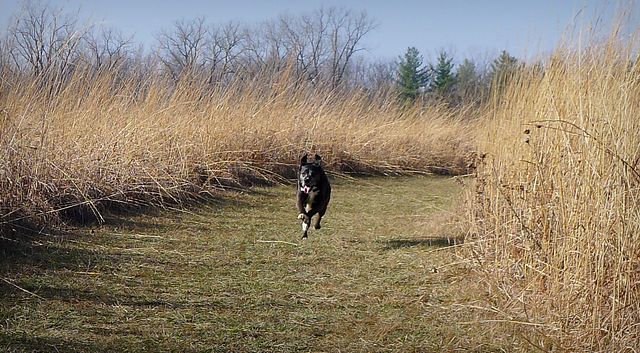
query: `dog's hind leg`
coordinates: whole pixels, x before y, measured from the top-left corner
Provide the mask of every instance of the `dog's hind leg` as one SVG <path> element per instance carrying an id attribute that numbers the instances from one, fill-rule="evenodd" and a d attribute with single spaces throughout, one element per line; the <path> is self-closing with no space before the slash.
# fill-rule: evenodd
<path id="1" fill-rule="evenodd" d="M 331 196 L 331 189 L 329 186 L 326 192 L 326 198 L 319 209 L 318 210 L 318 217 L 314 225 L 315 230 L 316 229 L 321 229 L 321 220 L 325 213 L 326 213 L 327 209 Z"/>
<path id="2" fill-rule="evenodd" d="M 314 224 L 314 227 L 316 230 L 321 229 L 321 220 L 324 215 L 326 211 L 326 205 L 323 209 L 319 210 L 317 219 Z"/>

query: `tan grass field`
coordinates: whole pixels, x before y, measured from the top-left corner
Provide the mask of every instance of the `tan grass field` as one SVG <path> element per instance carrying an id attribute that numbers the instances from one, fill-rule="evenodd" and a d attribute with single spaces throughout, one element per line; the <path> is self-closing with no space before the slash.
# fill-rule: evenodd
<path id="1" fill-rule="evenodd" d="M 543 74 L 532 70 L 520 73 L 486 117 L 486 127 L 479 139 L 479 153 L 484 157 L 479 166 L 475 189 L 470 193 L 474 244 L 472 252 L 492 289 L 497 313 L 532 346 L 542 351 L 565 351 L 636 352 L 640 347 L 640 170 L 640 70 L 637 57 L 637 41 L 622 41 L 614 34 L 610 40 L 581 49 L 558 48 L 547 64 Z"/>
<path id="2" fill-rule="evenodd" d="M 95 238 L 73 238 L 62 247 L 81 248 L 62 252 L 55 272 L 7 273 L 2 289 L 11 293 L 22 288 L 60 305 L 49 322 L 45 308 L 23 291 L 4 310 L 13 320 L 1 340 L 24 347 L 46 347 L 72 343 L 81 351 L 98 334 L 106 347 L 126 345 L 130 337 L 154 327 L 153 314 L 163 310 L 169 333 L 136 344 L 167 344 L 172 332 L 201 348 L 200 336 L 233 347 L 225 339 L 262 331 L 260 325 L 244 327 L 242 320 L 265 309 L 272 329 L 293 330 L 313 344 L 285 346 L 294 349 L 331 349 L 327 333 L 350 332 L 349 339 L 335 341 L 357 350 L 433 350 L 437 347 L 549 351 L 639 352 L 640 348 L 640 119 L 640 70 L 637 38 L 615 32 L 607 41 L 579 41 L 582 47 L 561 46 L 540 65 L 524 65 L 486 106 L 450 109 L 443 105 L 401 106 L 391 94 L 316 90 L 285 72 L 269 82 L 258 76 L 222 89 L 209 89 L 187 78 L 175 86 L 159 78 L 142 82 L 107 71 L 98 75 L 79 69 L 60 90 L 23 77 L 0 80 L 0 227 L 5 242 L 15 242 L 14 235 L 26 228 L 47 233 L 49 228 L 65 229 L 74 220 L 100 224 L 115 211 L 185 208 L 193 200 L 207 202 L 220 190 L 289 182 L 295 176 L 296 161 L 304 151 L 320 152 L 331 175 L 475 174 L 473 186 L 467 190 L 466 224 L 453 227 L 453 237 L 465 233 L 466 262 L 476 265 L 470 275 L 476 285 L 464 307 L 473 318 L 451 311 L 444 317 L 454 330 L 465 330 L 467 336 L 438 328 L 430 332 L 430 307 L 405 298 L 428 287 L 424 264 L 431 260 L 431 243 L 393 238 L 395 228 L 419 237 L 441 231 L 447 217 L 423 224 L 409 221 L 431 213 L 396 205 L 419 204 L 431 185 L 423 181 L 393 186 L 403 197 L 374 192 L 364 201 L 352 194 L 337 210 L 340 227 L 326 230 L 341 241 L 289 248 L 279 243 L 259 243 L 263 224 L 271 219 L 261 205 L 276 200 L 283 223 L 272 224 L 269 239 L 287 239 L 275 230 L 287 227 L 283 188 L 261 191 L 228 209 L 226 203 L 206 214 L 176 221 L 190 224 L 173 242 L 174 220 L 155 218 L 151 235 L 144 229 L 100 231 Z M 302 281 L 300 289 L 320 296 L 317 302 L 288 294 L 288 282 L 274 282 L 295 269 L 292 258 L 308 266 L 318 263 L 346 270 L 326 288 Z M 227 313 L 236 323 L 214 328 L 231 335 L 207 337 L 212 328 L 194 320 L 194 313 L 172 310 L 178 307 L 198 308 L 201 303 L 239 310 L 245 293 L 252 292 L 246 312 Z M 61 270 L 79 274 L 103 273 L 102 263 L 121 261 L 109 283 L 94 282 L 95 289 L 51 288 Z M 232 296 L 218 304 L 202 294 L 204 282 L 219 275 L 228 276 L 239 287 L 215 289 Z M 106 313 L 104 327 L 93 321 L 51 332 L 79 308 Z M 282 323 L 278 309 L 286 305 L 278 294 L 301 305 L 332 305 L 314 317 L 294 310 Z M 206 259 L 194 252 L 183 258 L 178 248 L 216 254 L 218 260 Z M 175 283 L 178 293 L 155 293 L 158 286 Z M 201 264 L 215 268 L 205 275 L 188 272 Z M 129 298 L 114 298 L 113 291 L 134 288 Z M 265 274 L 256 271 L 271 259 L 280 259 L 282 266 L 270 263 Z M 324 280 L 331 270 L 314 268 L 316 278 Z M 263 347 L 275 347 L 277 340 L 254 339 Z M 315 338 L 317 324 L 330 322 L 331 326 Z M 149 327 L 119 326 L 138 319 Z M 184 303 L 179 297 L 193 290 L 198 294 Z M 77 331 L 86 334 L 77 342 L 67 342 Z M 168 278 L 163 273 L 172 263 L 178 265 Z M 392 243 L 399 246 L 391 251 L 377 241 Z M 475 317 L 472 308 L 486 312 L 486 317 Z M 483 323 L 471 330 L 461 322 Z M 273 294 L 269 300 L 257 294 L 265 290 Z M 404 329 L 399 321 L 408 320 L 413 329 Z M 169 241 L 158 245 L 138 243 L 143 241 Z M 332 326 L 345 322 L 353 331 Z M 144 313 L 128 308 L 138 302 Z M 364 263 L 373 277 L 357 268 Z M 139 282 L 149 277 L 151 288 Z M 476 169 L 468 168 L 474 155 Z M 405 336 L 394 336 L 396 326 Z M 353 229 L 352 238 L 341 232 Z M 357 214 L 370 208 L 376 213 Z M 171 325 L 185 323 L 185 330 Z M 349 346 L 350 339 L 364 339 Z"/>
<path id="3" fill-rule="evenodd" d="M 92 76 L 80 70 L 60 93 L 49 94 L 50 89 L 28 80 L 0 83 L 0 159 L 2 175 L 0 179 L 0 221 L 4 224 L 18 220 L 46 224 L 70 217 L 99 220 L 104 209 L 153 204 L 157 205 L 176 204 L 218 188 L 268 181 L 279 182 L 294 176 L 296 163 L 304 151 L 319 152 L 332 172 L 366 174 L 386 174 L 435 172 L 447 174 L 465 173 L 472 145 L 472 136 L 467 121 L 441 107 L 401 108 L 392 96 L 372 98 L 359 93 L 317 92 L 284 74 L 269 86 L 259 79 L 217 92 L 184 79 L 176 88 L 164 81 L 142 83 L 120 78 L 112 72 Z"/>

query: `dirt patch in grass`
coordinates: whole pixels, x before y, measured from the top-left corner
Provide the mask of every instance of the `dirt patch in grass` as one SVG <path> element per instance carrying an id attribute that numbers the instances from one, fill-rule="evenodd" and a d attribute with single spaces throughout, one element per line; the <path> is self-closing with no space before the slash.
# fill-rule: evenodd
<path id="1" fill-rule="evenodd" d="M 433 230 L 448 228 L 426 226 L 449 208 L 461 189 L 453 179 L 436 177 L 335 180 L 333 198 L 322 229 L 311 233 L 308 241 L 300 241 L 300 225 L 296 219 L 294 191 L 291 187 L 255 189 L 249 194 L 238 193 L 195 210 L 114 219 L 109 227 L 80 230 L 82 234 L 20 240 L 3 244 L 0 270 L 3 280 L 0 284 L 0 349 L 12 352 L 50 351 L 81 352 L 281 352 L 304 351 L 348 352 L 367 351 L 497 351 L 508 346 L 508 340 L 494 341 L 495 334 L 478 325 L 468 308 L 474 283 L 451 247 L 456 238 Z"/>

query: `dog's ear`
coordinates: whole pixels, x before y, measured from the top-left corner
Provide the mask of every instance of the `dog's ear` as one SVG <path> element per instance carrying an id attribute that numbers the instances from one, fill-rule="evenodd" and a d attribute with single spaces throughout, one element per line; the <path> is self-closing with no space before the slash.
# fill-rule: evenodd
<path id="1" fill-rule="evenodd" d="M 307 164 L 307 159 L 308 155 L 306 152 L 301 159 L 300 162 L 301 165 Z"/>
<path id="2" fill-rule="evenodd" d="M 316 160 L 314 161 L 316 164 L 320 164 L 321 160 L 321 157 L 317 154 L 316 153 L 314 159 Z"/>

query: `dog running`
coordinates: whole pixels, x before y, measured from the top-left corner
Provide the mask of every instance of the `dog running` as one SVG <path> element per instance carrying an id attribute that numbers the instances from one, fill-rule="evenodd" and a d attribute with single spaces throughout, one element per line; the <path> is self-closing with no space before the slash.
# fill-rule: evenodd
<path id="1" fill-rule="evenodd" d="M 312 217 L 317 214 L 318 216 L 314 225 L 315 229 L 321 229 L 321 220 L 327 209 L 331 194 L 331 187 L 328 178 L 321 165 L 321 157 L 316 154 L 313 161 L 309 162 L 306 152 L 300 162 L 298 177 L 297 199 L 298 219 L 302 220 L 302 228 L 303 234 L 302 239 L 306 239 L 308 235 L 308 230 L 310 226 Z"/>

